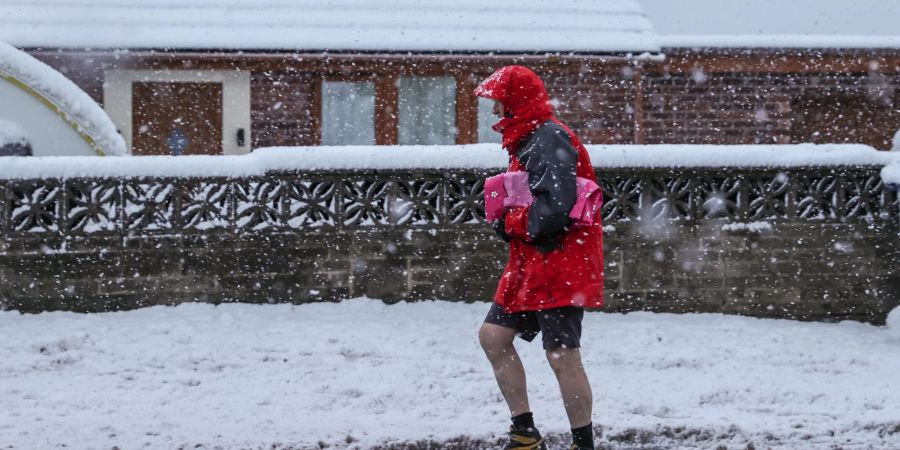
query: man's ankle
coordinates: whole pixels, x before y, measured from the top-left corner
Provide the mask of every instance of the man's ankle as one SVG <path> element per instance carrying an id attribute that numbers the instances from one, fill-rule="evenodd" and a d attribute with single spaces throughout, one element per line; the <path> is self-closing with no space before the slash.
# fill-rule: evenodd
<path id="1" fill-rule="evenodd" d="M 573 440 L 573 444 L 580 449 L 594 449 L 593 436 L 592 423 L 590 423 L 581 427 L 572 429 Z"/>
<path id="2" fill-rule="evenodd" d="M 537 428 L 535 426 L 532 412 L 527 412 L 515 416 L 511 418 L 513 427 L 520 430 L 533 429 Z"/>

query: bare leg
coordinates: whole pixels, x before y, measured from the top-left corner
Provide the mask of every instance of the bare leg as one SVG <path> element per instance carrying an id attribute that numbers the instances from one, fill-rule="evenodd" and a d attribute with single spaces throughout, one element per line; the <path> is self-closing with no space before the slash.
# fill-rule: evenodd
<path id="1" fill-rule="evenodd" d="M 481 326 L 479 333 L 479 339 L 488 359 L 492 365 L 495 376 L 501 392 L 509 407 L 511 416 L 514 417 L 530 411 L 527 394 L 525 371 L 513 344 L 517 331 L 513 329 L 494 324 L 486 323 Z"/>
<path id="2" fill-rule="evenodd" d="M 566 411 L 572 428 L 580 428 L 592 422 L 592 391 L 581 361 L 580 352 L 578 348 L 561 348 L 547 351 L 547 358 L 558 380 Z"/>

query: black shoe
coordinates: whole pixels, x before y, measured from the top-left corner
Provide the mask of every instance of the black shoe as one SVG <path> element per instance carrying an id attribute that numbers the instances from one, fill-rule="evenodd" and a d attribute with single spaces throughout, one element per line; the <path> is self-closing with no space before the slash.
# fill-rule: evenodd
<path id="1" fill-rule="evenodd" d="M 546 447 L 543 444 L 544 440 L 536 428 L 517 429 L 511 426 L 509 434 L 510 440 L 505 449 L 508 450 L 532 450 L 543 449 Z"/>

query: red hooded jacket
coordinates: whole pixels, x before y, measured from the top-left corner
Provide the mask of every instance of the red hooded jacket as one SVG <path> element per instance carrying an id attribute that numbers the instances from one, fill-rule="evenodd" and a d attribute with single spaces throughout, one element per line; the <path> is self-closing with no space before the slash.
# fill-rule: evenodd
<path id="1" fill-rule="evenodd" d="M 477 87 L 474 95 L 501 101 L 507 114 L 493 128 L 503 134 L 503 146 L 511 156 L 508 171 L 526 170 L 529 174 L 529 186 L 535 199 L 531 206 L 511 209 L 506 213 L 504 231 L 510 238 L 509 260 L 493 299 L 509 313 L 542 310 L 574 305 L 589 308 L 603 307 L 603 264 L 601 219 L 598 214 L 592 226 L 574 228 L 568 220 L 568 214 L 575 202 L 575 176 L 595 180 L 595 173 L 586 149 L 572 131 L 553 116 L 548 94 L 541 79 L 531 70 L 522 66 L 506 66 L 495 72 Z"/>

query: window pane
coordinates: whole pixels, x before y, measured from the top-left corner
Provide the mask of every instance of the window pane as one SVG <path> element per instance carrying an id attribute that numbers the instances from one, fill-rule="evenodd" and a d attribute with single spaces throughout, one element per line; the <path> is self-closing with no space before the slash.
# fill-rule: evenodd
<path id="1" fill-rule="evenodd" d="M 492 113 L 494 100 L 478 97 L 478 142 L 498 143 L 502 143 L 501 134 L 493 130 L 492 126 L 500 120 L 499 118 Z"/>
<path id="2" fill-rule="evenodd" d="M 322 135 L 321 144 L 326 145 L 375 145 L 374 119 L 375 103 L 375 95 L 374 82 L 336 82 L 322 81 Z"/>
<path id="3" fill-rule="evenodd" d="M 455 79 L 451 77 L 400 77 L 399 92 L 399 144 L 404 145 L 423 144 L 427 145 L 446 144 L 456 144 L 456 86 Z"/>

